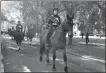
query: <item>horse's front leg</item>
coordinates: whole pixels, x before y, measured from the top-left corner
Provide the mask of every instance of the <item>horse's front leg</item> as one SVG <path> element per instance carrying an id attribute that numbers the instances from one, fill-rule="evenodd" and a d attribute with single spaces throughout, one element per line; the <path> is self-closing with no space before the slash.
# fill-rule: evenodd
<path id="1" fill-rule="evenodd" d="M 47 58 L 46 62 L 49 63 L 50 63 L 49 60 L 49 52 L 50 48 L 47 44 L 45 45 Z"/>
<path id="2" fill-rule="evenodd" d="M 21 50 L 21 45 L 22 41 L 21 39 L 18 43 L 18 49 L 19 47 L 18 51 Z"/>
<path id="3" fill-rule="evenodd" d="M 31 39 L 29 39 L 29 46 L 31 46 Z"/>
<path id="4" fill-rule="evenodd" d="M 19 41 L 17 45 L 18 45 L 18 52 L 20 50 L 20 46 Z"/>
<path id="5" fill-rule="evenodd" d="M 45 45 L 40 42 L 40 58 L 39 59 L 41 63 L 42 61 L 43 56 L 42 58 L 42 56 L 44 52 L 45 46 Z"/>
<path id="6" fill-rule="evenodd" d="M 56 54 L 56 49 L 53 48 L 53 70 L 56 70 L 55 64 Z"/>
<path id="7" fill-rule="evenodd" d="M 28 41 L 27 39 L 28 42 L 28 46 L 30 43 L 30 39 L 28 37 Z"/>
<path id="8" fill-rule="evenodd" d="M 19 42 L 20 41 L 16 40 L 17 48 L 18 46 L 18 52 L 19 50 Z"/>
<path id="9" fill-rule="evenodd" d="M 27 40 L 28 42 L 28 38 L 27 36 Z"/>
<path id="10" fill-rule="evenodd" d="M 30 40 L 30 47 L 32 44 L 32 37 Z"/>
<path id="11" fill-rule="evenodd" d="M 63 51 L 63 57 L 65 66 L 64 69 L 65 72 L 68 73 L 68 69 L 67 62 L 66 50 L 65 48 Z"/>
<path id="12" fill-rule="evenodd" d="M 86 38 L 86 44 L 88 44 L 88 38 Z"/>

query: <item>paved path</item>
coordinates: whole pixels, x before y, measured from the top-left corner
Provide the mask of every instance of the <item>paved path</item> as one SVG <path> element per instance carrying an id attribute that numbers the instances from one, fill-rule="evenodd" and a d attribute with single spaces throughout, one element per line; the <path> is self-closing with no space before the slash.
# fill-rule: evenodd
<path id="1" fill-rule="evenodd" d="M 104 72 L 105 70 L 105 49 L 104 42 L 106 42 L 102 39 L 91 39 L 89 45 L 85 45 L 84 41 L 86 40 L 79 38 L 74 38 L 73 41 L 73 45 L 69 46 L 67 46 L 67 50 L 68 66 L 69 67 L 68 70 L 70 72 Z M 21 47 L 22 51 L 17 52 L 17 46 L 14 41 L 7 39 L 4 38 L 4 42 L 2 42 L 6 45 L 5 46 L 2 51 L 2 52 L 4 59 L 3 64 L 4 62 L 4 68 L 5 72 L 53 72 L 52 69 L 52 54 L 50 54 L 50 65 L 48 65 L 45 63 L 46 57 L 44 54 L 43 61 L 44 62 L 40 62 L 39 59 L 39 45 L 29 46 L 27 43 L 27 41 L 23 42 L 22 46 Z M 56 64 L 56 68 L 57 68 L 56 72 L 63 72 L 64 70 L 64 65 L 63 56 L 61 50 L 58 50 L 57 53 Z M 36 41 L 33 41 L 33 45 L 35 43 L 36 45 Z M 101 44 L 103 45 L 100 45 Z"/>

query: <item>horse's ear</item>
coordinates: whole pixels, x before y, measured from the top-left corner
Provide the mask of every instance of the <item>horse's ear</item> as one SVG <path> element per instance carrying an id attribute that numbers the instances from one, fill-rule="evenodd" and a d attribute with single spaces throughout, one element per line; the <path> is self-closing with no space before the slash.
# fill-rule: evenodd
<path id="1" fill-rule="evenodd" d="M 67 19 L 69 19 L 69 15 L 67 13 Z"/>
<path id="2" fill-rule="evenodd" d="M 72 20 L 74 18 L 74 14 L 73 13 Z"/>
<path id="3" fill-rule="evenodd" d="M 74 17 L 74 13 L 71 17 L 68 13 L 67 15 L 67 19 L 70 20 L 72 20 Z"/>

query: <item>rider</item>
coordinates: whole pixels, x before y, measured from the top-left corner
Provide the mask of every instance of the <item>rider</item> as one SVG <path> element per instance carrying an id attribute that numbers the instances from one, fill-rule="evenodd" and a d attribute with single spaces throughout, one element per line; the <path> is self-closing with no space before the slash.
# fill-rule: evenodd
<path id="1" fill-rule="evenodd" d="M 33 29 L 33 24 L 30 24 L 28 28 L 28 32 L 29 31 Z"/>
<path id="2" fill-rule="evenodd" d="M 58 10 L 59 12 L 58 8 L 54 8 L 53 11 L 53 15 L 51 15 L 49 20 L 48 23 L 47 28 L 49 26 L 51 27 L 47 30 L 49 30 L 47 34 L 47 44 L 50 45 L 50 43 L 51 45 L 50 38 L 53 33 L 55 29 L 56 28 L 60 26 L 61 22 L 60 21 L 60 17 L 58 15 Z"/>
<path id="3" fill-rule="evenodd" d="M 16 27 L 16 31 L 18 32 L 22 32 L 23 28 L 23 26 L 22 26 L 20 21 L 18 21 L 18 23 Z"/>
<path id="4" fill-rule="evenodd" d="M 12 31 L 14 31 L 14 27 L 12 25 Z"/>
<path id="5" fill-rule="evenodd" d="M 86 42 L 89 42 L 89 33 L 87 31 L 86 36 Z"/>

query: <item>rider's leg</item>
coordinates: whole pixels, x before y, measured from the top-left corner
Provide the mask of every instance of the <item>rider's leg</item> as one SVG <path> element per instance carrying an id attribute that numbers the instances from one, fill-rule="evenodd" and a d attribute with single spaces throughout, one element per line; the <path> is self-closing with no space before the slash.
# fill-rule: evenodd
<path id="1" fill-rule="evenodd" d="M 47 36 L 46 40 L 48 45 L 51 43 L 50 40 L 50 38 L 52 34 L 52 27 L 51 27 L 48 32 L 47 35 Z"/>

